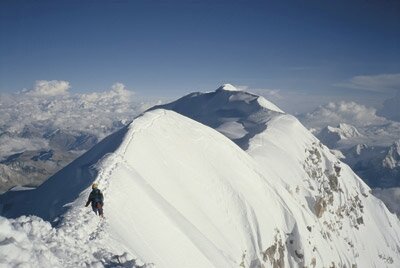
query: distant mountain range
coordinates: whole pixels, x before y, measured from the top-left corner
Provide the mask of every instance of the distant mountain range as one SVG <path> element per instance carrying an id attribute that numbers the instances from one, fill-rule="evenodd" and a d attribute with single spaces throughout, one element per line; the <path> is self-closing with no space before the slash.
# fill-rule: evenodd
<path id="1" fill-rule="evenodd" d="M 16 185 L 37 186 L 50 176 L 96 144 L 99 140 L 95 135 L 86 133 L 66 132 L 65 130 L 55 129 L 57 130 L 46 129 L 42 126 L 40 127 L 28 126 L 20 133 L 4 133 L 1 135 L 7 135 L 9 139 L 21 138 L 28 139 L 40 139 L 45 141 L 49 144 L 45 148 L 37 150 L 27 150 L 9 155 L 4 152 L 0 161 L 0 192 L 4 191 Z"/>
<path id="2" fill-rule="evenodd" d="M 126 125 L 129 121 L 149 107 L 153 106 L 156 102 L 143 103 L 132 99 L 132 92 L 128 91 L 122 84 L 115 84 L 110 91 L 82 94 L 69 94 L 57 96 L 37 95 L 22 92 L 17 94 L 0 95 L 0 193 L 16 185 L 24 185 L 35 186 L 39 185 L 55 172 L 68 164 L 108 135 Z"/>

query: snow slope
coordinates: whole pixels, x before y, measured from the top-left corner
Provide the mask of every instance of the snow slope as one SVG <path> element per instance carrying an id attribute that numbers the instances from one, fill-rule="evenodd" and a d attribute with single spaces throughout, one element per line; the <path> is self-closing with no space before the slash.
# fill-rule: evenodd
<path id="1" fill-rule="evenodd" d="M 52 222 L 54 227 L 39 222 L 41 229 L 31 238 L 45 242 L 40 244 L 47 253 L 49 263 L 59 263 L 61 267 L 104 266 L 117 265 L 134 267 L 142 265 L 161 267 L 353 267 L 398 267 L 400 263 L 400 224 L 398 219 L 388 211 L 381 201 L 369 194 L 369 188 L 293 117 L 260 104 L 257 96 L 239 91 L 217 90 L 214 94 L 203 96 L 199 94 L 191 96 L 193 103 L 187 105 L 194 114 L 202 112 L 207 119 L 206 110 L 196 111 L 195 107 L 209 107 L 214 116 L 223 116 L 208 119 L 218 127 L 227 122 L 238 122 L 247 133 L 241 141 L 247 148 L 247 152 L 213 129 L 174 112 L 161 109 L 150 111 L 134 120 L 131 124 L 104 140 L 78 159 L 52 177 L 36 190 L 8 192 L 0 197 L 1 214 L 9 218 L 29 214 L 37 215 Z M 33 225 L 41 220 L 21 217 L 14 220 L 0 219 L 0 224 L 10 230 L 0 234 L 0 252 L 19 252 L 15 241 L 24 241 L 23 234 L 31 233 L 20 229 L 24 220 Z M 105 221 L 99 221 L 88 208 L 83 207 L 90 191 L 90 184 L 96 180 L 105 194 Z M 0 255 L 0 263 L 17 263 L 10 254 Z M 223 108 L 213 110 L 208 100 Z M 220 105 L 221 100 L 226 101 L 228 109 Z M 27 254 L 38 251 L 33 247 Z M 46 230 L 51 237 L 43 235 Z M 197 103 L 197 95 L 202 102 Z"/>
<path id="2" fill-rule="evenodd" d="M 156 263 L 158 267 L 231 267 L 238 266 L 242 260 L 246 263 L 252 262 L 253 266 L 262 261 L 262 250 L 268 243 L 273 244 L 278 230 L 283 234 L 294 228 L 295 223 L 283 201 L 268 184 L 251 158 L 234 144 L 217 132 L 198 123 L 171 112 L 160 110 L 148 113 L 134 121 L 130 127 L 117 133 L 117 138 L 126 131 L 125 136 L 114 153 L 105 156 L 97 166 L 99 171 L 96 178 L 104 189 L 106 201 L 107 233 L 116 241 L 108 244 L 122 244 L 130 252 L 146 261 Z M 57 225 L 70 224 L 80 226 L 85 223 L 80 219 L 87 219 L 90 212 L 82 209 L 88 194 L 88 189 L 84 190 L 72 203 L 68 204 L 72 192 L 80 192 L 70 183 L 62 184 L 63 178 L 70 176 L 73 182 L 80 178 L 82 184 L 90 184 L 93 177 L 88 176 L 90 168 L 86 160 L 97 159 L 108 146 L 114 145 L 115 138 L 100 143 L 101 150 L 91 151 L 49 180 L 36 190 L 20 192 L 10 192 L 2 197 L 3 215 L 15 217 L 24 214 L 34 214 L 51 221 L 55 219 L 57 214 L 64 212 L 65 206 L 59 206 L 60 200 L 70 208 Z M 50 212 L 43 208 L 45 203 L 52 204 Z M 54 196 L 43 194 L 47 192 L 58 194 L 57 203 Z M 81 170 L 84 176 L 78 174 L 76 170 Z"/>
<path id="3" fill-rule="evenodd" d="M 271 174 L 275 181 L 279 179 L 281 184 L 291 193 L 297 202 L 317 216 L 319 222 L 328 236 L 334 235 L 335 244 L 345 241 L 353 248 L 356 240 L 360 244 L 369 244 L 369 237 L 359 234 L 355 236 L 348 235 L 348 231 L 344 231 L 344 225 L 357 230 L 363 225 L 375 225 L 376 219 L 390 218 L 398 226 L 398 221 L 385 209 L 383 214 L 382 207 L 385 207 L 381 202 L 370 195 L 370 188 L 345 164 L 340 161 L 323 145 L 293 116 L 270 110 L 269 107 L 255 105 L 251 102 L 245 101 L 227 109 L 231 104 L 224 100 L 233 98 L 245 100 L 257 97 L 246 92 L 230 92 L 228 96 L 218 90 L 210 93 L 197 93 L 189 95 L 169 104 L 160 107 L 174 110 L 215 128 L 214 122 L 222 121 L 227 122 L 245 122 L 253 127 L 248 128 L 247 140 L 244 144 L 242 140 L 232 139 L 259 163 L 263 170 L 263 174 Z M 230 109 L 230 114 L 237 114 L 244 110 L 248 112 L 242 117 L 232 117 L 228 118 L 215 111 Z M 360 267 L 369 267 L 373 261 L 366 255 L 366 262 Z M 379 223 L 374 228 L 374 232 L 382 232 L 378 231 L 384 223 Z M 397 256 L 399 251 L 398 241 L 396 243 Z M 366 202 L 371 209 L 365 210 Z M 391 239 L 382 231 L 383 237 Z M 394 237 L 398 238 L 399 234 L 396 230 Z M 249 118 L 258 118 L 250 123 Z M 391 230 L 392 223 L 388 223 Z M 196 110 L 197 106 L 201 110 Z"/>

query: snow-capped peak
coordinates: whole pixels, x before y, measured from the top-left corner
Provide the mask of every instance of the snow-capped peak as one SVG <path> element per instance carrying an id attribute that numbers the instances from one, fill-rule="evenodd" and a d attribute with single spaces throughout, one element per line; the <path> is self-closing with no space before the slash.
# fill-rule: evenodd
<path id="1" fill-rule="evenodd" d="M 336 128 L 329 126 L 327 126 L 327 130 L 331 131 L 329 132 L 337 133 L 340 137 L 342 139 L 346 139 L 351 138 L 358 137 L 362 136 L 359 132 L 356 127 L 345 123 L 340 123 Z"/>
<path id="2" fill-rule="evenodd" d="M 233 91 L 242 91 L 240 90 L 231 84 L 227 83 L 228 84 L 224 84 L 217 89 L 218 90 Z"/>
<path id="3" fill-rule="evenodd" d="M 342 130 L 341 131 L 342 136 L 345 138 L 350 138 L 362 136 L 359 132 L 356 127 L 348 124 L 342 123 L 340 125 L 339 123 L 338 129 Z"/>
<path id="4" fill-rule="evenodd" d="M 389 169 L 393 169 L 397 167 L 400 167 L 400 140 L 398 140 L 394 142 L 392 146 L 390 146 L 387 154 L 383 161 L 383 166 L 389 168 Z"/>
<path id="5" fill-rule="evenodd" d="M 233 95 L 230 97 L 230 101 L 243 101 L 247 103 L 248 103 L 253 100 L 256 99 L 258 104 L 262 107 L 266 109 L 281 113 L 284 113 L 281 109 L 274 104 L 263 97 L 249 92 L 244 91 L 236 87 L 231 84 L 224 84 L 217 89 L 216 92 L 227 91 L 232 93 L 232 94 L 236 93 L 240 95 Z"/>
<path id="6" fill-rule="evenodd" d="M 322 142 L 328 146 L 333 147 L 339 142 L 343 140 L 351 139 L 355 138 L 360 137 L 362 136 L 357 129 L 357 128 L 351 125 L 343 123 L 341 123 L 336 127 L 328 126 L 322 129 L 318 135 L 318 137 Z"/>
<path id="7" fill-rule="evenodd" d="M 189 117 L 197 121 L 214 128 L 229 138 L 238 142 L 245 147 L 251 137 L 260 132 L 266 127 L 265 124 L 274 114 L 281 114 L 285 113 L 275 105 L 264 98 L 255 94 L 244 91 L 238 90 L 233 86 L 229 84 L 225 84 L 215 91 L 206 93 L 192 93 L 168 104 L 153 107 L 152 110 L 160 108 L 172 110 Z"/>

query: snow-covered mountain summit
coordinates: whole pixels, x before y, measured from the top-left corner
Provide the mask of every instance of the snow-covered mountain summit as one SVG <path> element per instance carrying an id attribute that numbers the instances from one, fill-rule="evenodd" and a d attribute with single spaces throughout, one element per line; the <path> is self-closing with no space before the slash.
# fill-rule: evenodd
<path id="1" fill-rule="evenodd" d="M 230 84 L 225 84 L 221 86 L 216 90 L 220 90 L 233 91 L 240 91 L 239 89 Z"/>
<path id="2" fill-rule="evenodd" d="M 172 103 L 153 107 L 152 109 L 156 109 L 160 108 L 173 110 L 211 127 L 219 131 L 229 138 L 233 140 L 243 148 L 246 148 L 250 139 L 257 134 L 265 130 L 265 124 L 273 115 L 285 113 L 275 105 L 264 98 L 260 96 L 240 90 L 229 84 L 225 84 L 215 91 L 206 93 L 195 92 L 185 96 Z"/>
<path id="3" fill-rule="evenodd" d="M 332 132 L 337 132 L 341 139 L 346 139 L 351 138 L 358 137 L 362 136 L 357 129 L 357 128 L 351 125 L 343 123 L 340 124 L 336 127 L 338 128 L 329 127 L 328 125 L 328 129 Z"/>
<path id="4" fill-rule="evenodd" d="M 50 233 L 54 232 L 47 249 L 41 244 L 43 250 L 62 267 L 78 267 L 97 264 L 110 267 L 109 256 L 135 256 L 149 267 L 153 264 L 158 267 L 396 267 L 400 264 L 400 223 L 396 216 L 390 214 L 384 204 L 369 193 L 370 189 L 344 164 L 340 161 L 292 116 L 288 115 L 254 95 L 243 91 L 218 90 L 210 93 L 196 93 L 186 96 L 170 106 L 197 118 L 201 123 L 172 111 L 157 109 L 147 112 L 119 131 L 108 137 L 36 189 L 31 191 L 9 192 L 0 196 L 1 214 L 10 218 L 32 213 L 56 224 Z M 106 220 L 97 225 L 98 219 L 84 206 L 92 181 L 97 181 L 104 192 Z M 242 137 L 229 139 L 227 128 L 220 126 L 229 123 L 240 124 L 239 130 L 247 132 Z M 0 254 L 20 245 L 0 233 Z M 71 247 L 63 246 L 62 241 L 68 241 L 68 245 L 78 245 L 82 254 L 71 254 Z M 11 224 L 21 231 L 24 220 L 20 218 Z M 5 255 L 4 260 L 13 263 L 15 255 Z M 50 239 L 46 236 L 39 236 L 41 240 Z M 213 124 L 211 129 L 204 123 Z M 135 268 L 136 260 L 130 262 Z"/>
<path id="5" fill-rule="evenodd" d="M 400 140 L 398 140 L 394 142 L 392 146 L 390 146 L 386 155 L 383 161 L 383 166 L 388 168 L 391 169 L 400 168 Z"/>
<path id="6" fill-rule="evenodd" d="M 359 132 L 356 127 L 348 124 L 342 123 L 336 127 L 328 126 L 322 129 L 318 135 L 318 137 L 323 143 L 331 148 L 332 148 L 339 143 L 344 140 L 358 138 L 363 136 L 359 133 Z"/>

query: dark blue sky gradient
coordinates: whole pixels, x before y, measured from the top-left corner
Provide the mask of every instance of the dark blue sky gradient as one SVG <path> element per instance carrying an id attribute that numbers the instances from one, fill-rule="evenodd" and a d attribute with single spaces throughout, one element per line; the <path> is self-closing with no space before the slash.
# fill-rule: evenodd
<path id="1" fill-rule="evenodd" d="M 365 94 L 334 85 L 347 80 L 356 75 L 371 75 L 389 73 L 400 73 L 400 1 L 296 1 L 283 3 L 284 1 L 59 1 L 33 1 L 1 0 L 0 5 L 0 92 L 13 92 L 33 86 L 35 80 L 68 80 L 76 92 L 105 89 L 115 82 L 121 82 L 143 95 L 178 96 L 196 90 L 210 90 L 225 82 L 257 88 L 274 88 L 334 94 Z"/>

